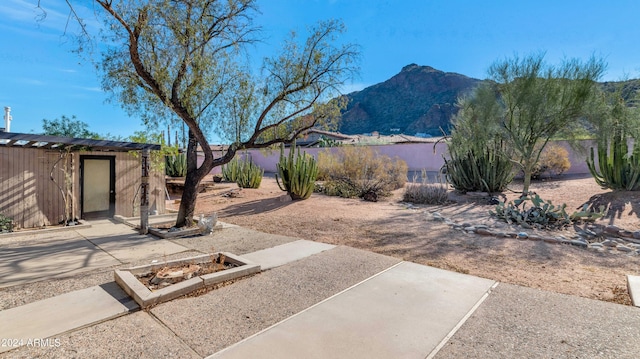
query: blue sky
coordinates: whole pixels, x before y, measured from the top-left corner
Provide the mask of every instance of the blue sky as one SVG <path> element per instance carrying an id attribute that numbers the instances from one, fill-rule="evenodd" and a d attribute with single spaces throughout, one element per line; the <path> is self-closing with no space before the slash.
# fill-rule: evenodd
<path id="1" fill-rule="evenodd" d="M 290 30 L 300 31 L 320 20 L 335 18 L 342 19 L 348 29 L 343 40 L 361 45 L 361 76 L 344 88 L 343 92 L 358 90 L 385 80 L 398 73 L 403 66 L 413 63 L 484 79 L 488 67 L 496 60 L 518 54 L 522 55 L 545 50 L 547 62 L 558 63 L 563 57 L 587 59 L 592 54 L 603 57 L 609 66 L 603 80 L 611 81 L 640 77 L 640 24 L 637 20 L 640 15 L 640 1 L 584 1 L 430 0 L 257 0 L 261 11 L 255 21 L 263 27 L 264 44 L 254 48 L 257 59 L 279 45 Z M 100 89 L 100 77 L 91 65 L 72 53 L 73 41 L 64 35 L 68 9 L 63 0 L 40 0 L 47 11 L 46 21 L 38 22 L 34 19 L 40 12 L 34 8 L 38 0 L 2 0 L 0 7 L 0 107 L 11 106 L 13 119 L 11 132 L 41 132 L 42 119 L 53 119 L 72 115 L 89 124 L 91 131 L 126 136 L 143 129 L 139 119 L 129 117 L 117 104 L 105 103 L 108 96 Z M 89 24 L 94 29 L 98 23 L 94 18 Z M 80 0 L 73 3 L 90 4 L 90 0 Z"/>

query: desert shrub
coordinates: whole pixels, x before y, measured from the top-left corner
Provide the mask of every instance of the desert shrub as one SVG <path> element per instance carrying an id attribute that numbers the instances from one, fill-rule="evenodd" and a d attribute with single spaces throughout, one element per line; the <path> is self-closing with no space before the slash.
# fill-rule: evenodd
<path id="1" fill-rule="evenodd" d="M 549 145 L 542 151 L 539 160 L 532 173 L 532 178 L 540 178 L 545 172 L 552 176 L 556 176 L 560 175 L 569 169 L 571 166 L 568 156 L 568 152 L 564 147 L 557 145 Z"/>
<path id="2" fill-rule="evenodd" d="M 237 183 L 240 188 L 259 188 L 264 172 L 261 168 L 249 160 L 239 160 L 235 158 L 222 167 L 222 175 L 224 180 Z"/>
<path id="3" fill-rule="evenodd" d="M 517 224 L 525 228 L 562 228 L 580 220 L 591 221 L 600 218 L 606 214 L 604 206 L 600 206 L 599 211 L 589 211 L 585 204 L 581 211 L 577 211 L 570 215 L 566 211 L 566 204 L 558 205 L 553 205 L 551 201 L 544 201 L 539 195 L 535 194 L 534 195 L 522 197 L 507 203 L 501 202 L 495 207 L 495 212 L 490 210 L 490 214 L 510 224 Z"/>
<path id="4" fill-rule="evenodd" d="M 174 177 L 185 177 L 187 172 L 186 159 L 186 154 L 178 154 L 176 155 L 169 155 L 165 157 L 165 172 L 167 176 Z"/>
<path id="5" fill-rule="evenodd" d="M 13 222 L 12 218 L 7 217 L 4 215 L 0 214 L 0 233 L 12 232 L 13 230 Z"/>
<path id="6" fill-rule="evenodd" d="M 420 182 L 417 182 L 418 179 L 416 175 L 412 182 L 407 184 L 403 196 L 403 201 L 420 204 L 438 205 L 446 203 L 448 200 L 448 189 L 446 183 L 440 181 L 435 183 L 430 181 L 425 170 L 423 170 L 421 176 Z"/>
<path id="7" fill-rule="evenodd" d="M 368 147 L 343 147 L 334 152 L 325 151 L 318 154 L 318 179 L 325 182 L 317 190 L 328 195 L 347 197 L 359 197 L 371 200 L 377 200 L 378 196 L 386 196 L 392 191 L 403 187 L 406 182 L 408 169 L 407 163 L 397 157 L 393 159 L 385 155 L 379 155 L 372 149 Z"/>

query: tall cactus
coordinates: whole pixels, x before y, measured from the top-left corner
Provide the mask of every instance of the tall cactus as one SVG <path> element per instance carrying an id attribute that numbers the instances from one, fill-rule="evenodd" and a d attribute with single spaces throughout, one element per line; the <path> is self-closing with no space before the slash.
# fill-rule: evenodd
<path id="1" fill-rule="evenodd" d="M 296 148 L 294 141 L 287 156 L 284 155 L 284 145 L 281 144 L 280 158 L 277 167 L 278 172 L 275 177 L 280 189 L 287 192 L 293 200 L 306 199 L 310 197 L 314 190 L 315 184 L 318 172 L 317 164 L 315 160 L 312 156 L 305 153 L 301 154 L 299 148 Z"/>
<path id="2" fill-rule="evenodd" d="M 222 176 L 225 181 L 237 183 L 240 188 L 259 188 L 264 173 L 263 169 L 256 165 L 248 159 L 243 159 L 233 158 L 230 162 L 222 166 Z"/>
<path id="3" fill-rule="evenodd" d="M 604 188 L 617 189 L 622 189 L 630 191 L 640 190 L 640 141 L 634 139 L 634 143 L 631 155 L 629 155 L 626 132 L 622 130 L 617 130 L 614 135 L 611 141 L 606 141 L 598 146 L 598 168 L 596 168 L 594 151 L 593 146 L 590 150 L 590 156 L 586 161 L 590 171 L 596 182 Z"/>
<path id="4" fill-rule="evenodd" d="M 165 157 L 165 172 L 167 176 L 174 177 L 182 177 L 186 176 L 186 155 L 182 153 L 183 154 L 172 155 Z"/>

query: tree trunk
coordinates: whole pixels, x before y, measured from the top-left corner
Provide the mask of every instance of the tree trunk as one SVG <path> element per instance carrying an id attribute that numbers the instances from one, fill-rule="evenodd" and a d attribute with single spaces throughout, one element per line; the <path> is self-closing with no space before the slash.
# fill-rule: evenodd
<path id="1" fill-rule="evenodd" d="M 523 179 L 523 186 L 522 197 L 527 196 L 529 192 L 529 188 L 531 183 L 531 178 L 533 170 L 533 165 L 531 165 L 527 163 L 524 167 L 523 172 L 524 172 Z"/>
<path id="2" fill-rule="evenodd" d="M 188 143 L 186 157 L 187 155 L 187 172 L 183 189 L 183 192 L 175 226 L 179 228 L 184 227 L 188 227 L 192 225 L 192 219 L 194 215 L 199 185 L 201 181 L 209 171 L 207 170 L 203 171 L 197 170 L 197 142 L 191 131 L 189 131 Z M 203 169 L 204 163 L 200 169 Z"/>

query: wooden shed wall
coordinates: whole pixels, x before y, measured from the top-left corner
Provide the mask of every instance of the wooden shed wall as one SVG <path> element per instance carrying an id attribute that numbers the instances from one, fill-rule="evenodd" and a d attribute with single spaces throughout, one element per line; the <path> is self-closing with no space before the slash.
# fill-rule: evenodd
<path id="1" fill-rule="evenodd" d="M 35 227 L 56 224 L 63 218 L 64 204 L 58 188 L 50 179 L 49 175 L 53 166 L 59 158 L 58 152 L 10 147 L 1 147 L 0 152 L 0 214 L 14 219 L 14 224 L 20 228 Z M 53 177 L 59 183 L 63 183 L 65 177 L 61 171 L 53 171 Z"/>
<path id="2" fill-rule="evenodd" d="M 64 174 L 61 169 L 63 165 L 62 161 L 51 171 L 59 156 L 59 151 L 13 147 L 0 147 L 0 214 L 12 218 L 17 228 L 30 228 L 55 225 L 64 219 L 64 203 L 59 188 L 50 178 L 50 172 L 62 187 L 64 183 Z M 135 156 L 127 152 L 82 152 L 71 155 L 67 165 L 72 172 L 73 188 L 73 211 L 74 217 L 80 218 L 80 155 L 116 156 L 116 203 L 115 214 L 130 217 L 139 215 L 140 195 L 138 191 L 141 173 L 140 156 Z M 150 211 L 157 210 L 159 214 L 165 211 L 164 173 L 152 170 L 150 181 Z"/>

